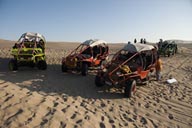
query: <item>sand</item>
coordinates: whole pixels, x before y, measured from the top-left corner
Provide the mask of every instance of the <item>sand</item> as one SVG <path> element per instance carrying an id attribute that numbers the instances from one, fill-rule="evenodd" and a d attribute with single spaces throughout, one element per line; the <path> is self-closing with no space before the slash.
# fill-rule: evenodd
<path id="1" fill-rule="evenodd" d="M 192 127 L 192 49 L 191 45 L 180 45 L 178 54 L 169 58 L 162 58 L 163 62 L 163 76 L 162 81 L 156 82 L 154 76 L 151 77 L 148 86 L 137 86 L 137 93 L 130 99 L 124 98 L 122 91 L 106 86 L 101 88 L 97 88 L 94 83 L 95 72 L 90 72 L 88 76 L 84 77 L 76 73 L 61 73 L 61 60 L 63 56 L 65 56 L 79 44 L 77 43 L 47 43 L 46 56 L 47 54 L 48 69 L 45 71 L 41 71 L 35 68 L 21 67 L 18 71 L 14 72 L 8 70 L 8 63 L 11 57 L 10 54 L 10 48 L 13 44 L 13 42 L 0 40 L 0 121 L 0 128 L 37 128 L 41 127 L 50 128 L 115 128 L 123 127 L 128 128 L 136 127 L 153 128 L 188 128 Z M 113 53 L 121 48 L 123 45 L 112 44 L 110 51 Z M 165 83 L 168 78 L 173 77 L 179 82 L 172 84 Z"/>

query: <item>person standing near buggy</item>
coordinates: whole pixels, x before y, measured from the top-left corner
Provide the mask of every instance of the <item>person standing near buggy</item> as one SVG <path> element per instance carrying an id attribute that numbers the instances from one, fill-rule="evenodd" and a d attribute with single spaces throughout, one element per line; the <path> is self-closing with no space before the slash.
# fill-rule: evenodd
<path id="1" fill-rule="evenodd" d="M 155 65 L 156 75 L 156 79 L 157 81 L 161 80 L 161 76 L 162 66 L 162 60 L 161 60 L 159 55 L 157 55 L 157 59 Z"/>
<path id="2" fill-rule="evenodd" d="M 158 49 L 160 49 L 162 47 L 163 39 L 160 39 L 158 43 Z"/>
<path id="3" fill-rule="evenodd" d="M 143 42 L 145 45 L 146 43 L 146 39 L 144 37 Z"/>
<path id="4" fill-rule="evenodd" d="M 143 44 L 143 38 L 141 38 L 140 41 L 141 44 Z"/>

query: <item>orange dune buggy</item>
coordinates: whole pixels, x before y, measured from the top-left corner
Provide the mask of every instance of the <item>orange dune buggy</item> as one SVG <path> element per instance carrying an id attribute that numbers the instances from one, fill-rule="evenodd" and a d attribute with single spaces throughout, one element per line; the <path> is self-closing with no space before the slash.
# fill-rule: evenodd
<path id="1" fill-rule="evenodd" d="M 66 57 L 62 59 L 62 67 L 61 67 L 63 72 L 67 72 L 67 70 L 75 70 L 81 72 L 82 75 L 85 76 L 88 74 L 88 69 L 92 67 L 96 67 L 101 65 L 103 63 L 101 62 L 107 59 L 109 53 L 108 48 L 108 46 L 106 42 L 102 40 L 87 40 L 81 44 Z"/>
<path id="2" fill-rule="evenodd" d="M 124 91 L 125 97 L 131 97 L 136 90 L 136 83 L 142 83 L 147 81 L 149 76 L 149 73 L 153 71 L 154 69 L 157 54 L 157 50 L 152 45 L 142 44 L 128 44 L 124 46 L 125 47 L 115 54 L 110 62 L 103 66 L 103 69 L 98 72 L 95 78 L 95 82 L 96 86 L 100 87 L 106 84 L 108 85 L 112 85 L 118 87 L 123 87 Z"/>

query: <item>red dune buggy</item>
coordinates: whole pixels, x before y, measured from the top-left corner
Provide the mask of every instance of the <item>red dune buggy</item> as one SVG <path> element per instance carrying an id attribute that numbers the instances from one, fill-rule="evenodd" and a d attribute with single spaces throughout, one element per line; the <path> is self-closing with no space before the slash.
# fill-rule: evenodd
<path id="1" fill-rule="evenodd" d="M 125 45 L 123 49 L 122 49 L 114 55 L 111 61 L 105 65 L 104 65 L 102 70 L 98 72 L 95 78 L 95 83 L 98 87 L 102 86 L 106 84 L 124 88 L 124 91 L 125 97 L 131 97 L 136 90 L 136 83 L 143 83 L 147 81 L 149 76 L 149 73 L 153 71 L 155 66 L 155 62 L 157 57 L 157 50 L 153 47 L 155 46 L 144 44 L 128 44 L 126 45 Z"/>
<path id="2" fill-rule="evenodd" d="M 88 74 L 88 69 L 92 67 L 96 67 L 101 65 L 103 63 L 101 62 L 107 59 L 109 53 L 108 48 L 108 46 L 106 42 L 102 40 L 88 40 L 82 43 L 66 57 L 62 59 L 62 67 L 61 67 L 63 72 L 67 72 L 67 70 L 75 70 L 81 72 L 82 75 L 85 76 Z"/>

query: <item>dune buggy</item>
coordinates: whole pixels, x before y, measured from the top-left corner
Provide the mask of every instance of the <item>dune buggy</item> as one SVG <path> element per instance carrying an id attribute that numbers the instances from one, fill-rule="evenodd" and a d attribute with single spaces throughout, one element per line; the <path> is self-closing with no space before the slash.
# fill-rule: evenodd
<path id="1" fill-rule="evenodd" d="M 154 70 L 157 53 L 157 50 L 153 47 L 155 46 L 144 44 L 127 44 L 119 51 L 115 54 L 110 62 L 103 66 L 103 69 L 99 71 L 98 72 L 95 78 L 95 82 L 96 86 L 100 87 L 106 84 L 107 85 L 111 85 L 115 87 L 122 88 L 124 89 L 124 93 L 125 97 L 130 97 L 135 93 L 136 89 L 136 83 L 140 83 L 144 84 L 148 80 L 150 72 Z"/>
<path id="2" fill-rule="evenodd" d="M 45 58 L 45 41 L 46 43 L 44 36 L 40 34 L 36 33 L 28 33 L 30 32 L 22 34 L 22 35 L 12 48 L 11 50 L 11 54 L 13 57 L 14 58 L 9 61 L 9 68 L 11 71 L 18 70 L 18 67 L 21 66 L 28 66 L 33 67 L 37 66 L 38 68 L 39 69 L 44 70 L 47 68 L 47 64 Z"/>
<path id="3" fill-rule="evenodd" d="M 170 57 L 170 55 L 175 55 L 173 54 L 177 53 L 177 44 L 173 42 L 175 41 L 162 41 L 164 42 L 159 42 L 158 47 L 158 52 L 161 56 L 162 55 Z"/>
<path id="4" fill-rule="evenodd" d="M 106 60 L 107 57 L 109 53 L 108 48 L 108 46 L 106 42 L 102 40 L 88 40 L 82 43 L 66 57 L 62 59 L 62 67 L 61 67 L 63 72 L 67 72 L 67 70 L 75 70 L 79 72 L 81 72 L 82 75 L 85 76 L 88 74 L 88 69 L 90 69 L 93 67 L 97 67 L 101 65 L 102 63 L 102 61 Z"/>

